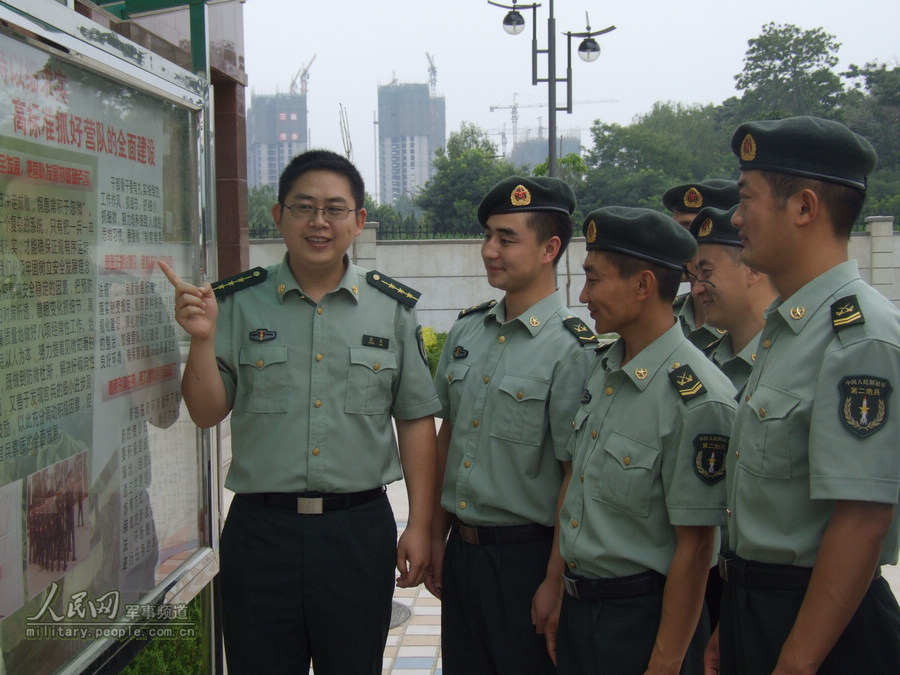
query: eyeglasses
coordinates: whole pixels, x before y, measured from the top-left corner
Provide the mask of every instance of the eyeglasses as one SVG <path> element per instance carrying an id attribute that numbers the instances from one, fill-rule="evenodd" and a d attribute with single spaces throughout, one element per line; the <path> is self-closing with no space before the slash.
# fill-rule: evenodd
<path id="1" fill-rule="evenodd" d="M 698 270 L 698 274 L 692 273 L 687 266 L 683 266 L 683 272 L 691 284 L 700 283 L 704 284 L 711 288 L 716 288 L 716 285 L 709 279 L 716 268 L 702 270 Z"/>
<path id="2" fill-rule="evenodd" d="M 356 211 L 359 209 L 351 209 L 341 206 L 335 206 L 317 207 L 307 204 L 295 204 L 291 205 L 283 205 L 283 208 L 289 210 L 293 218 L 302 221 L 310 221 L 315 219 L 317 212 L 321 211 L 325 219 L 329 221 L 341 221 L 346 219 L 351 211 Z"/>

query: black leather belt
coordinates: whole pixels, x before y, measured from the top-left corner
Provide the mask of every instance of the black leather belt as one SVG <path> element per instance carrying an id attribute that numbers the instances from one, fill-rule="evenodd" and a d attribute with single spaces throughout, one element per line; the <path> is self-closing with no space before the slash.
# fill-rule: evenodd
<path id="1" fill-rule="evenodd" d="M 758 589 L 781 590 L 789 591 L 794 590 L 803 590 L 807 588 L 813 568 L 757 562 L 719 554 L 719 573 L 724 581 Z"/>
<path id="2" fill-rule="evenodd" d="M 553 527 L 531 524 L 516 526 L 480 526 L 476 527 L 467 525 L 456 519 L 453 526 L 457 530 L 462 541 L 469 544 L 480 545 L 528 543 L 548 539 L 552 539 L 554 531 Z"/>
<path id="3" fill-rule="evenodd" d="M 274 507 L 289 510 L 301 514 L 317 514 L 349 508 L 369 502 L 381 497 L 385 494 L 384 486 L 358 492 L 334 494 L 308 493 L 249 493 L 237 494 L 235 498 L 241 498 Z"/>
<path id="4" fill-rule="evenodd" d="M 573 578 L 563 574 L 563 583 L 567 594 L 577 599 L 592 600 L 614 599 L 661 593 L 665 585 L 666 577 L 656 571 L 651 570 L 638 574 L 615 578 L 597 579 Z"/>

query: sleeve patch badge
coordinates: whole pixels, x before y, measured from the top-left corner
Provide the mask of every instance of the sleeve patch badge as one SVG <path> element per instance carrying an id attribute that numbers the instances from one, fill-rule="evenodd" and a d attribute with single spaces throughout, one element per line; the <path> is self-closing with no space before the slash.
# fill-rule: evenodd
<path id="1" fill-rule="evenodd" d="M 390 342 L 389 338 L 367 335 L 362 335 L 362 345 L 372 347 L 384 349 L 389 349 Z"/>
<path id="2" fill-rule="evenodd" d="M 710 485 L 716 483 L 725 476 L 725 458 L 729 445 L 729 437 L 717 434 L 700 434 L 694 438 L 693 442 L 695 450 L 695 463 L 694 468 L 697 476 Z"/>
<path id="3" fill-rule="evenodd" d="M 836 301 L 831 306 L 832 322 L 834 331 L 837 332 L 848 326 L 859 324 L 864 324 L 865 320 L 858 303 L 856 295 L 851 295 Z"/>
<path id="4" fill-rule="evenodd" d="M 888 399 L 893 389 L 887 380 L 868 375 L 845 376 L 840 381 L 838 387 L 841 392 L 839 414 L 842 423 L 850 432 L 864 439 L 884 427 L 888 417 Z"/>
<path id="5" fill-rule="evenodd" d="M 581 401 L 581 405 L 587 405 L 592 399 L 592 395 L 588 389 L 584 389 Z"/>
<path id="6" fill-rule="evenodd" d="M 426 365 L 429 365 L 429 362 L 424 340 L 423 330 L 421 325 L 419 325 L 416 330 L 416 334 L 419 351 L 421 357 Z"/>
<path id="7" fill-rule="evenodd" d="M 668 373 L 669 377 L 681 397 L 685 402 L 707 392 L 706 388 L 692 370 L 689 365 L 684 365 Z"/>

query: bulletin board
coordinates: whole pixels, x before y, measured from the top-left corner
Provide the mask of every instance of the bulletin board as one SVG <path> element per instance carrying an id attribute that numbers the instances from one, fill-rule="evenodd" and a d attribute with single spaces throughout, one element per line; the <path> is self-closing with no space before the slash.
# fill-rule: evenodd
<path id="1" fill-rule="evenodd" d="M 156 265 L 164 259 L 184 278 L 198 279 L 204 264 L 207 192 L 203 164 L 208 154 L 208 84 L 59 4 L 39 2 L 43 16 L 35 17 L 10 2 L 0 7 L 0 287 L 0 672 L 34 674 L 85 670 L 123 640 L 190 633 L 201 629 L 185 621 L 184 604 L 215 575 L 215 484 L 208 440 L 193 425 L 180 398 L 180 379 L 188 342 L 173 318 L 173 291 Z"/>

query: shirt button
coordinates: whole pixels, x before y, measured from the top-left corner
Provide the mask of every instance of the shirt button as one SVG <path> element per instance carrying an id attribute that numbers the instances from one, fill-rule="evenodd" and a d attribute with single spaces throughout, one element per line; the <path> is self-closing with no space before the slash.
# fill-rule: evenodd
<path id="1" fill-rule="evenodd" d="M 453 380 L 453 375 L 451 374 L 449 374 L 447 380 L 448 378 L 448 382 L 452 382 Z"/>
<path id="2" fill-rule="evenodd" d="M 320 362 L 322 361 L 324 357 L 323 354 L 320 353 L 315 356 L 316 360 Z"/>
<path id="3" fill-rule="evenodd" d="M 737 451 L 735 453 L 735 458 L 738 459 L 740 455 L 740 453 L 741 452 Z"/>
<path id="4" fill-rule="evenodd" d="M 317 307 L 316 311 L 319 315 L 323 314 L 323 308 L 321 307 Z"/>
<path id="5" fill-rule="evenodd" d="M 504 336 L 499 336 L 498 341 L 502 344 L 506 342 L 506 337 Z"/>
<path id="6" fill-rule="evenodd" d="M 576 425 L 574 419 L 571 423 L 571 427 L 574 429 Z"/>
<path id="7" fill-rule="evenodd" d="M 770 347 L 772 343 L 771 340 L 767 338 L 762 343 L 762 347 L 765 349 L 771 348 Z"/>
<path id="8" fill-rule="evenodd" d="M 748 401 L 749 401 L 751 397 L 751 393 L 750 395 L 749 393 L 745 395 L 745 400 Z"/>
<path id="9" fill-rule="evenodd" d="M 262 360 L 258 360 L 256 364 L 258 368 L 262 368 L 264 364 L 264 361 Z"/>
<path id="10" fill-rule="evenodd" d="M 488 384 L 490 380 L 490 377 L 488 376 L 484 376 L 483 380 L 485 384 Z"/>
<path id="11" fill-rule="evenodd" d="M 726 513 L 729 518 L 730 518 L 732 514 L 731 510 L 726 508 Z"/>
<path id="12" fill-rule="evenodd" d="M 473 420 L 473 427 L 478 427 L 480 423 L 479 422 L 477 419 L 475 420 Z"/>
<path id="13" fill-rule="evenodd" d="M 323 407 L 322 406 L 322 402 L 321 400 L 317 400 L 314 402 L 314 406 L 317 408 Z"/>
<path id="14" fill-rule="evenodd" d="M 629 466 L 631 461 L 630 458 L 630 456 L 625 456 L 623 459 L 623 463 L 627 466 Z"/>
<path id="15" fill-rule="evenodd" d="M 613 387 L 607 387 L 605 390 L 606 395 L 611 395 L 615 392 L 614 391 Z"/>
<path id="16" fill-rule="evenodd" d="M 312 453 L 314 456 L 318 456 L 320 453 L 320 449 L 316 447 L 316 448 L 313 449 Z"/>
<path id="17" fill-rule="evenodd" d="M 766 416 L 766 412 L 765 408 L 760 407 L 759 412 L 760 417 L 764 418 Z"/>
<path id="18" fill-rule="evenodd" d="M 582 472 L 580 475 L 580 480 L 583 484 L 584 480 L 584 475 Z"/>
<path id="19" fill-rule="evenodd" d="M 575 562 L 569 562 L 568 564 L 569 568 L 575 569 L 577 566 Z"/>
<path id="20" fill-rule="evenodd" d="M 373 367 L 373 368 L 375 371 L 379 371 L 380 369 L 380 363 L 375 363 Z"/>
<path id="21" fill-rule="evenodd" d="M 575 528 L 578 526 L 578 522 L 576 519 L 572 519 L 571 521 L 571 525 L 574 529 Z"/>
<path id="22" fill-rule="evenodd" d="M 595 439 L 597 438 L 598 434 L 599 433 L 595 430 L 592 430 L 591 433 L 592 438 Z"/>
<path id="23" fill-rule="evenodd" d="M 472 463 L 468 460 L 467 459 L 464 463 L 464 467 L 466 468 L 470 468 L 471 464 Z"/>
<path id="24" fill-rule="evenodd" d="M 459 504 L 459 508 L 464 509 L 465 509 L 467 505 L 465 501 L 460 501 Z"/>
<path id="25" fill-rule="evenodd" d="M 525 397 L 524 396 L 523 392 L 519 391 L 516 395 L 517 399 L 521 400 Z"/>

